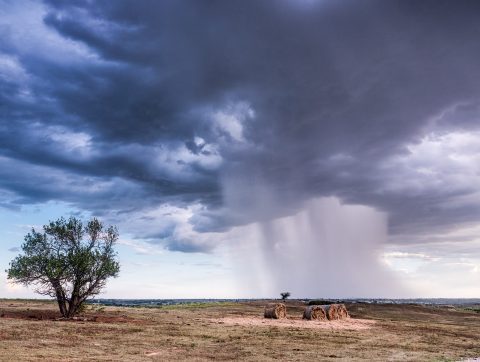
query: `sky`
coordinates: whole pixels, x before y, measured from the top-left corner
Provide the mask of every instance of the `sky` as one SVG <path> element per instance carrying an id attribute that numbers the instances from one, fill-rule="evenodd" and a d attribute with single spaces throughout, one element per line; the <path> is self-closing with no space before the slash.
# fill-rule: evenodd
<path id="1" fill-rule="evenodd" d="M 121 276 L 108 282 L 103 298 L 233 298 L 278 296 L 281 291 L 292 291 L 292 297 L 480 297 L 480 80 L 479 3 L 475 1 L 348 0 L 116 1 L 0 0 L 0 297 L 34 297 L 34 291 L 8 282 L 4 270 L 20 250 L 24 234 L 62 216 L 95 217 L 120 229 L 118 248 Z"/>

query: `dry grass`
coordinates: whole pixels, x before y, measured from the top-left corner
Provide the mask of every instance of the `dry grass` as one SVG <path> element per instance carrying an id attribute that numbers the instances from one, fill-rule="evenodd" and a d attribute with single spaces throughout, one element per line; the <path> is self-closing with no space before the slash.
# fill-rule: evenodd
<path id="1" fill-rule="evenodd" d="M 57 320 L 55 304 L 36 301 L 18 301 L 0 300 L 0 335 L 0 361 L 34 360 L 69 361 L 105 360 L 109 361 L 182 360 L 289 360 L 294 361 L 317 360 L 355 360 L 386 361 L 390 360 L 433 361 L 459 360 L 470 357 L 480 357 L 480 314 L 472 310 L 468 310 L 408 305 L 370 305 L 366 304 L 346 305 L 352 318 L 373 319 L 372 327 L 364 330 L 336 330 L 304 328 L 296 326 L 286 328 L 273 325 L 259 326 L 230 325 L 217 322 L 218 318 L 245 318 L 262 316 L 265 302 L 231 303 L 171 307 L 165 308 L 125 308 L 107 307 L 102 311 L 89 309 L 84 316 L 90 320 L 65 321 Z M 301 319 L 303 310 L 302 303 L 292 301 L 287 304 L 289 318 Z M 331 323 L 313 321 L 304 323 Z"/>

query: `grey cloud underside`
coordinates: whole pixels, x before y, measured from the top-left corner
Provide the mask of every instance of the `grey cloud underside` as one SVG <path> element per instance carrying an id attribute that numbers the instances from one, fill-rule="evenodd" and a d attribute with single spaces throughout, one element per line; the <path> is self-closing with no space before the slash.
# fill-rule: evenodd
<path id="1" fill-rule="evenodd" d="M 0 78 L 0 153 L 2 166 L 0 187 L 14 194 L 11 204 L 34 203 L 57 198 L 96 212 L 113 207 L 119 212 L 152 207 L 165 202 L 184 206 L 198 201 L 207 208 L 190 220 L 198 231 L 219 231 L 256 220 L 259 214 L 229 210 L 222 195 L 221 181 L 231 176 L 250 185 L 261 179 L 279 199 L 277 212 L 266 217 L 289 214 L 312 196 L 337 196 L 346 202 L 371 205 L 389 213 L 392 234 L 416 229 L 420 233 L 465 222 L 478 222 L 480 203 L 444 208 L 438 205 L 479 190 L 477 184 L 459 188 L 448 186 L 415 193 L 391 191 L 386 187 L 397 171 L 380 167 L 391 157 L 408 154 L 406 144 L 417 144 L 428 132 L 479 131 L 480 57 L 478 1 L 412 1 L 269 1 L 154 1 L 78 2 L 74 5 L 48 0 L 44 24 L 66 39 L 87 47 L 95 56 L 78 62 L 58 62 L 21 51 L 4 36 L 0 50 L 16 58 L 29 75 L 30 97 L 21 97 L 22 83 L 14 79 Z M 247 102 L 255 113 L 254 119 L 243 123 L 244 147 L 236 147 L 233 140 L 218 142 L 219 134 L 209 112 L 220 110 L 235 102 Z M 161 152 L 169 152 L 183 146 L 197 157 L 203 152 L 194 137 L 216 146 L 223 163 L 213 167 L 171 154 L 178 168 L 151 167 Z M 60 127 L 74 133 L 85 132 L 91 136 L 91 150 L 83 157 L 74 152 L 64 152 L 39 131 L 44 127 Z M 431 121 L 446 109 L 459 104 L 448 116 Z M 238 195 L 247 207 L 253 194 Z M 95 191 L 89 185 L 104 181 L 105 186 Z M 177 249 L 189 251 L 188 243 L 182 240 Z M 66 186 L 75 187 L 75 194 Z"/>

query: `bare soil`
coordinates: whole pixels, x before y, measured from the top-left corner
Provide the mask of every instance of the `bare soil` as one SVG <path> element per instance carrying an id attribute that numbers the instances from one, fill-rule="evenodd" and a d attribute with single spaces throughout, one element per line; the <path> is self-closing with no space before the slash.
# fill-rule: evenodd
<path id="1" fill-rule="evenodd" d="M 302 321 L 303 303 L 291 300 L 287 304 L 287 320 L 266 320 L 262 318 L 265 301 L 242 303 L 216 303 L 154 308 L 89 307 L 87 311 L 74 320 L 62 320 L 54 303 L 37 301 L 0 300 L 0 361 L 153 361 L 178 360 L 201 361 L 207 360 L 286 361 L 320 360 L 324 361 L 345 360 L 392 361 L 453 361 L 480 358 L 480 313 L 462 308 L 432 307 L 413 305 L 399 305 L 351 304 L 347 305 L 351 318 L 341 321 Z"/>
<path id="2" fill-rule="evenodd" d="M 293 328 L 321 329 L 334 330 L 363 330 L 372 328 L 376 322 L 374 320 L 360 319 L 354 319 L 350 318 L 342 320 L 324 321 L 314 321 L 316 320 L 309 321 L 297 318 L 275 319 L 267 319 L 260 317 L 224 317 L 226 318 L 211 319 L 212 322 L 220 324 L 246 326 L 255 326 L 253 327 L 263 326 Z"/>

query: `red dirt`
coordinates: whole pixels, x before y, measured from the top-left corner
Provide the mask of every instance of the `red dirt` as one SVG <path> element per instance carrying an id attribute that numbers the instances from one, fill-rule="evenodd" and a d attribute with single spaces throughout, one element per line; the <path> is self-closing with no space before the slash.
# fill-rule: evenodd
<path id="1" fill-rule="evenodd" d="M 31 320 L 33 321 L 38 320 L 66 321 L 71 322 L 87 322 L 110 323 L 124 323 L 145 324 L 146 321 L 131 318 L 121 315 L 103 313 L 101 314 L 96 314 L 80 315 L 70 319 L 62 318 L 58 312 L 50 310 L 0 310 L 0 318 L 14 319 Z"/>

